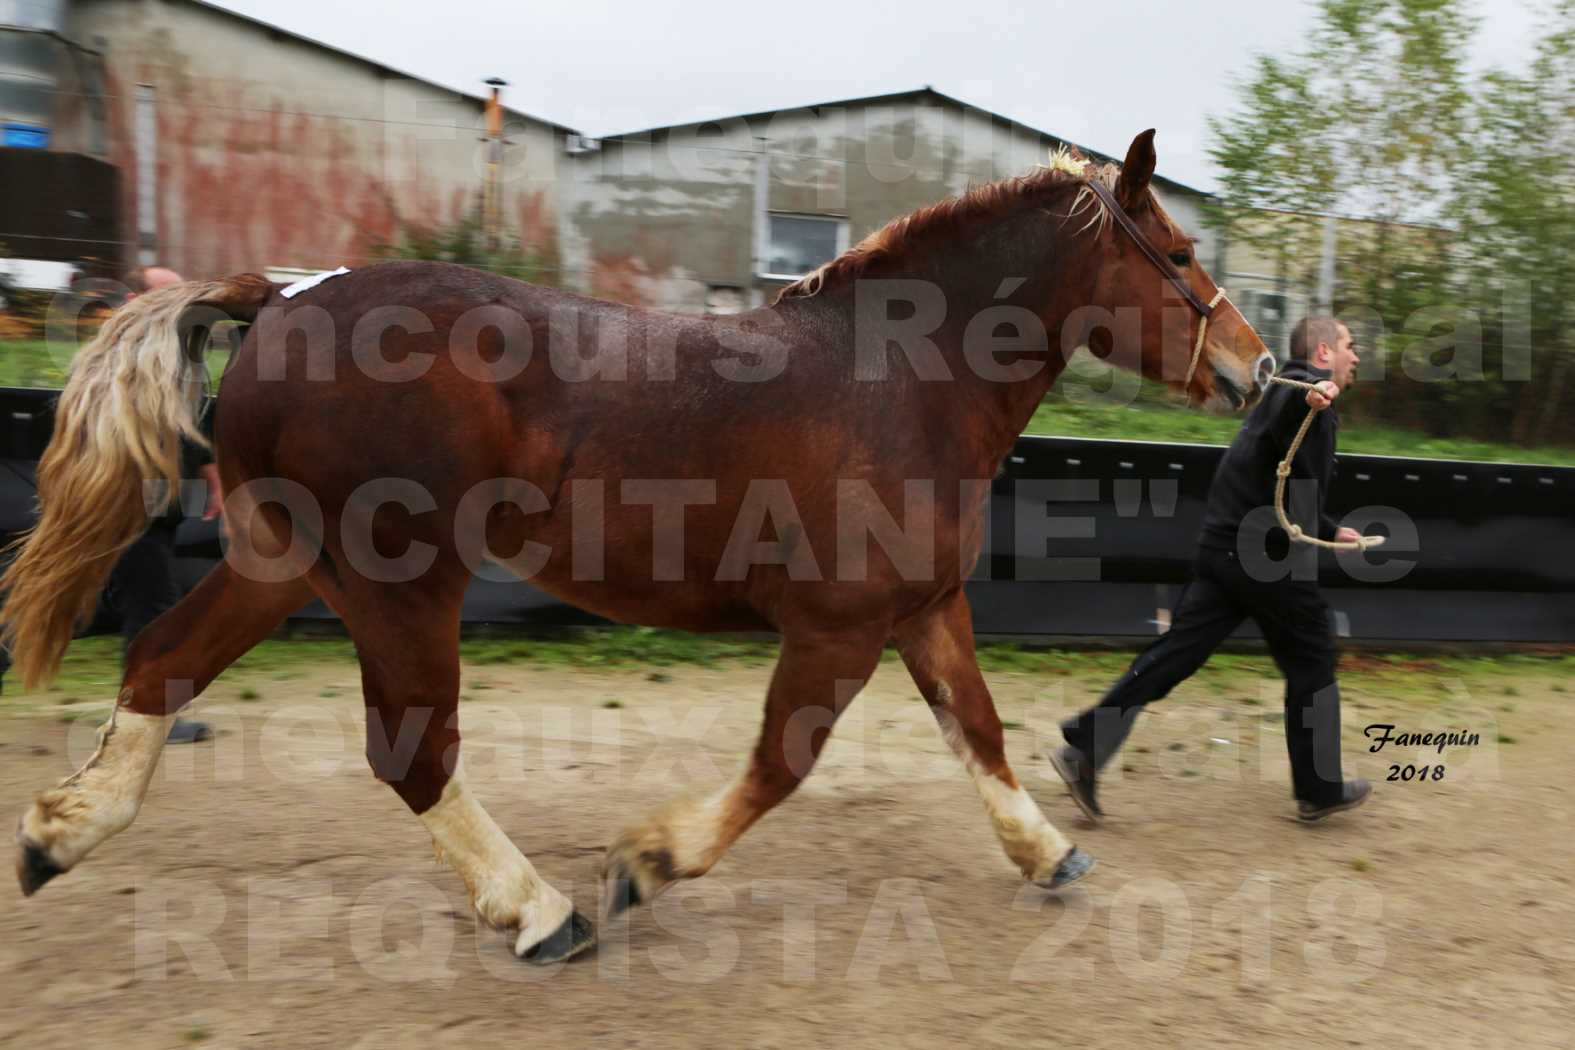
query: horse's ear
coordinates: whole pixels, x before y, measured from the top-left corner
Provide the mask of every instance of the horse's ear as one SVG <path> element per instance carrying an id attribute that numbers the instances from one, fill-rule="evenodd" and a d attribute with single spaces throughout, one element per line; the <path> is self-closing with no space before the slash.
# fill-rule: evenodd
<path id="1" fill-rule="evenodd" d="M 1155 129 L 1149 129 L 1137 135 L 1130 146 L 1117 181 L 1115 196 L 1127 211 L 1137 210 L 1147 203 L 1149 185 L 1156 166 L 1156 156 L 1153 143 Z"/>

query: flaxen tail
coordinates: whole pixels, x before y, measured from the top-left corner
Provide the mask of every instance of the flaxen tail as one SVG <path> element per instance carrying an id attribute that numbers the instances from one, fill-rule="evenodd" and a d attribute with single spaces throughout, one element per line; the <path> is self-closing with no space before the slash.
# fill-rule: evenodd
<path id="1" fill-rule="evenodd" d="M 251 320 L 274 287 L 262 276 L 245 274 L 210 282 L 187 282 L 143 294 L 119 309 L 77 355 L 56 408 L 53 435 L 37 469 L 40 518 L 12 547 L 15 557 L 0 583 L 4 604 L 0 637 L 28 689 L 53 679 L 75 629 L 93 615 L 101 591 L 121 552 L 145 531 L 151 519 L 179 493 L 182 438 L 206 444 L 197 426 L 205 375 L 200 355 L 206 340 L 185 338 L 190 327 L 226 317 Z"/>

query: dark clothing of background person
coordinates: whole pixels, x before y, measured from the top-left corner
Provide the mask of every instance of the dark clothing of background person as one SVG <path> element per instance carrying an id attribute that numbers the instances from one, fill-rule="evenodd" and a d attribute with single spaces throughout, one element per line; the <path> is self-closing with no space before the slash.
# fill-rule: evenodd
<path id="1" fill-rule="evenodd" d="M 1273 516 L 1275 470 L 1309 409 L 1302 390 L 1274 384 L 1253 410 L 1222 459 L 1212 483 L 1191 582 L 1183 590 L 1168 631 L 1148 646 L 1098 704 L 1063 724 L 1064 739 L 1097 768 L 1106 764 L 1123 743 L 1143 705 L 1162 698 L 1197 670 L 1247 616 L 1255 619 L 1286 682 L 1284 723 L 1296 800 L 1323 806 L 1340 800 L 1343 785 L 1340 752 L 1339 692 L 1335 676 L 1336 650 L 1327 607 L 1314 578 L 1298 579 L 1286 559 L 1290 541 Z M 1337 421 L 1332 407 L 1319 412 L 1292 466 L 1286 513 L 1310 535 L 1332 540 L 1337 525 L 1322 509 L 1333 473 Z M 1329 379 L 1332 373 L 1292 359 L 1279 374 L 1307 382 Z M 1289 558 L 1314 555 L 1310 548 L 1299 547 Z M 1309 500 L 1308 480 L 1316 484 L 1316 497 Z"/>
<path id="2" fill-rule="evenodd" d="M 1273 383 L 1246 420 L 1219 463 L 1210 488 L 1199 545 L 1227 551 L 1266 552 L 1277 561 L 1286 557 L 1289 541 L 1272 512 L 1277 467 L 1309 410 L 1302 389 Z M 1339 421 L 1333 405 L 1316 414 L 1293 462 L 1287 492 L 1287 516 L 1307 534 L 1332 541 L 1338 525 L 1322 508 L 1335 476 L 1335 453 Z M 1299 360 L 1288 361 L 1279 372 L 1282 377 L 1310 383 L 1331 379 L 1331 373 Z"/>
<path id="3" fill-rule="evenodd" d="M 179 525 L 186 515 L 178 494 L 165 512 L 152 519 L 146 532 L 124 551 L 107 581 L 104 602 L 120 620 L 123 657 L 140 631 L 184 596 L 175 571 L 176 536 Z M 182 441 L 182 478 L 197 479 L 202 467 L 213 462 L 211 451 L 188 441 Z"/>
<path id="4" fill-rule="evenodd" d="M 184 594 L 175 573 L 176 532 L 186 513 L 178 496 L 165 511 L 150 520 L 149 528 L 122 553 L 106 582 L 102 603 L 119 620 L 123 658 L 135 638 L 147 625 L 179 601 Z M 198 478 L 203 467 L 213 462 L 211 451 L 199 445 L 182 440 L 182 476 L 188 480 Z M 0 677 L 8 670 L 11 662 L 9 653 L 0 648 Z"/>

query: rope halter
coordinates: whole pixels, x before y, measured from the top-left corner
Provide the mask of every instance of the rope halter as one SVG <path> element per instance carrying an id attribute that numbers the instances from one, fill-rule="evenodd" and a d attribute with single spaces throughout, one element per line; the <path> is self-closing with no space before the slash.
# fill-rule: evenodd
<path id="1" fill-rule="evenodd" d="M 1208 303 L 1208 311 L 1201 314 L 1199 326 L 1194 348 L 1182 389 L 1184 391 L 1189 388 L 1205 344 L 1208 321 L 1214 309 L 1222 300 L 1226 300 L 1226 288 L 1218 287 L 1213 297 Z"/>

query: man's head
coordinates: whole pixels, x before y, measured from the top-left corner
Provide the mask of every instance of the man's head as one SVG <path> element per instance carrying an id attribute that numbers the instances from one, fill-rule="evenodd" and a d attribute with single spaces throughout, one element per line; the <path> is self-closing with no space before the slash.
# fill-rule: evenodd
<path id="1" fill-rule="evenodd" d="M 183 279 L 175 270 L 159 266 L 148 266 L 136 269 L 127 274 L 125 283 L 130 290 L 127 299 L 131 299 L 143 293 L 181 283 Z"/>
<path id="2" fill-rule="evenodd" d="M 1334 382 L 1343 389 L 1354 376 L 1359 359 L 1347 325 L 1332 317 L 1308 317 L 1297 323 L 1292 329 L 1289 347 L 1290 359 L 1304 361 L 1316 368 L 1329 371 Z"/>

